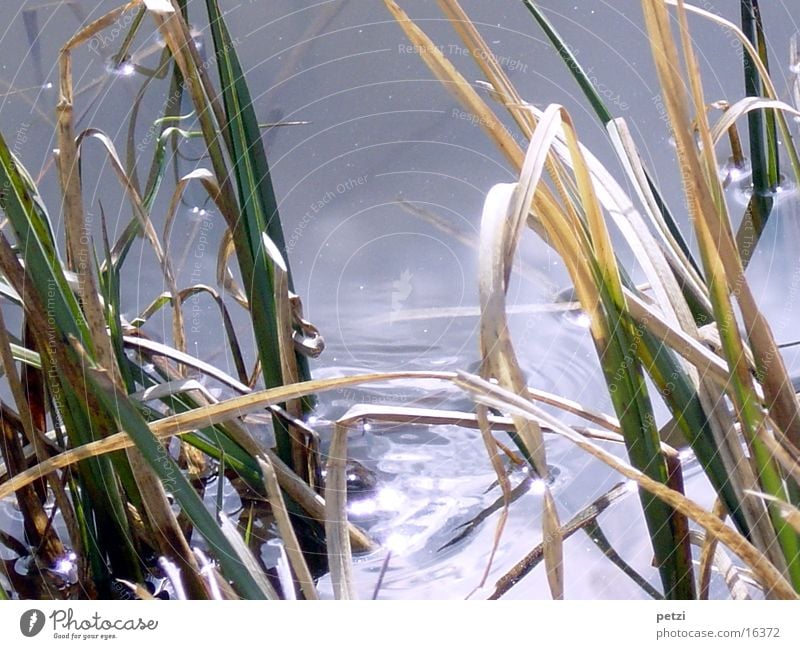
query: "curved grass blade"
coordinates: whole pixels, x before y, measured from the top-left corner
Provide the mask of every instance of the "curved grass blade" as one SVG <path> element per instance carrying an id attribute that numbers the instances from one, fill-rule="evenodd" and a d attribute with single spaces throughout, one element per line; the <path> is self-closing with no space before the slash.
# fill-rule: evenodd
<path id="1" fill-rule="evenodd" d="M 505 308 L 505 296 L 519 238 L 527 221 L 527 215 L 549 154 L 550 144 L 559 130 L 558 109 L 548 109 L 534 132 L 522 169 L 519 183 L 515 185 L 495 185 L 487 196 L 482 214 L 480 259 L 481 335 L 481 354 L 488 374 L 516 393 L 521 394 L 527 390 L 510 338 Z M 551 591 L 554 599 L 563 599 L 562 542 L 557 510 L 546 485 L 543 516 L 546 531 L 545 559 Z M 547 480 L 548 472 L 545 447 L 540 427 L 534 422 L 526 422 L 517 418 L 515 422 L 516 433 L 512 433 L 512 437 L 540 479 Z"/>
<path id="2" fill-rule="evenodd" d="M 139 228 L 145 235 L 157 258 L 170 293 L 174 296 L 179 294 L 170 258 L 166 253 L 153 227 L 145 206 L 134 185 L 125 170 L 119 158 L 113 143 L 107 135 L 98 129 L 90 128 L 81 132 L 76 140 L 77 151 L 81 152 L 85 138 L 92 138 L 98 140 L 104 148 L 111 166 L 130 201 L 135 215 L 139 221 Z M 183 315 L 178 300 L 173 298 L 173 336 L 177 349 L 185 350 L 185 339 Z M 119 264 L 109 264 L 108 268 L 114 268 L 115 272 L 119 272 Z"/>
<path id="3" fill-rule="evenodd" d="M 558 33 L 554 26 L 533 0 L 523 0 L 523 3 L 538 23 L 568 68 L 589 102 L 601 122 L 606 125 L 614 118 L 608 109 L 582 66 L 573 53 L 569 46 Z M 658 210 L 671 235 L 681 252 L 689 262 L 696 273 L 700 275 L 700 270 L 672 214 L 649 173 L 643 168 L 645 178 Z"/>
<path id="4" fill-rule="evenodd" d="M 202 284 L 197 284 L 178 291 L 181 303 L 192 297 L 204 293 L 209 295 L 218 307 L 228 343 L 228 348 L 231 354 L 237 373 L 240 382 L 245 383 L 248 379 L 244 360 L 236 331 L 228 309 L 222 297 L 215 288 Z M 138 329 L 154 314 L 166 304 L 171 302 L 173 297 L 168 293 L 161 293 L 130 325 Z"/>

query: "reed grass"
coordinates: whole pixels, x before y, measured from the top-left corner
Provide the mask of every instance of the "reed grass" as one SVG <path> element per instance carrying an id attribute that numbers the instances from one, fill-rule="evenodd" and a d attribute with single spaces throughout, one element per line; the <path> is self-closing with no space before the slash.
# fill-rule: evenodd
<path id="1" fill-rule="evenodd" d="M 23 312 L 29 334 L 22 346 L 4 337 L 3 359 L 14 390 L 20 427 L 7 433 L 16 451 L 4 454 L 3 488 L 25 505 L 28 532 L 44 565 L 54 565 L 66 551 L 34 495 L 43 477 L 50 481 L 70 535 L 68 546 L 80 550 L 79 575 L 85 596 L 113 596 L 115 579 L 134 585 L 140 593 L 152 568 L 144 560 L 153 551 L 183 575 L 175 591 L 197 599 L 228 592 L 228 596 L 257 598 L 276 596 L 233 525 L 218 524 L 203 502 L 203 486 L 187 476 L 211 460 L 241 473 L 252 489 L 272 502 L 293 565 L 308 598 L 315 593 L 275 477 L 276 473 L 295 513 L 308 509 L 320 528 L 324 506 L 307 482 L 319 458 L 291 438 L 292 416 L 275 417 L 278 455 L 262 447 L 236 419 L 240 412 L 216 422 L 206 418 L 187 431 L 179 459 L 173 456 L 152 427 L 164 418 L 143 403 L 156 397 L 170 413 L 194 412 L 211 403 L 208 392 L 183 378 L 187 360 L 182 302 L 196 292 L 207 291 L 218 303 L 242 381 L 249 379 L 224 300 L 209 286 L 178 289 L 166 250 L 169 228 L 162 241 L 150 222 L 150 213 L 164 178 L 167 138 L 195 135 L 167 124 L 177 116 L 165 113 L 144 195 L 140 194 L 130 156 L 126 170 L 109 138 L 97 130 L 74 131 L 71 53 L 128 11 L 138 11 L 118 57 L 125 58 L 145 15 L 154 19 L 166 42 L 170 61 L 191 92 L 214 170 L 198 170 L 176 184 L 169 209 L 173 215 L 188 182 L 202 183 L 227 219 L 243 284 L 242 301 L 250 312 L 258 345 L 260 374 L 267 386 L 276 387 L 310 378 L 303 355 L 295 352 L 294 327 L 314 328 L 299 318 L 299 306 L 293 297 L 278 213 L 257 121 L 235 52 L 215 2 L 208 3 L 222 92 L 213 89 L 188 32 L 185 4 L 151 0 L 129 2 L 81 29 L 61 48 L 57 168 L 62 191 L 66 229 L 66 260 L 60 257 L 48 214 L 32 179 L 2 140 L 0 144 L 2 208 L 9 225 L 1 240 L 6 293 Z M 104 241 L 105 261 L 98 261 L 85 225 L 79 158 L 89 140 L 100 142 L 133 210 L 134 218 L 116 242 Z M 140 326 L 157 310 L 168 305 L 172 313 L 172 345 L 146 347 L 140 331 L 120 317 L 125 260 L 135 237 L 143 233 L 163 269 L 167 289 L 135 325 Z M 190 546 L 192 532 L 200 533 L 217 563 L 201 566 Z M 38 394 L 16 379 L 15 359 L 25 362 L 28 375 L 35 371 L 43 385 Z M 302 414 L 299 398 L 309 399 L 313 392 L 303 389 L 285 404 L 296 416 Z M 368 538 L 344 522 L 356 548 L 370 547 Z M 37 453 L 30 469 L 23 447 L 33 444 Z M 226 375 L 225 380 L 249 393 L 251 388 Z M 61 466 L 54 459 L 71 453 L 75 459 Z M 172 512 L 169 498 L 180 506 L 180 518 Z M 234 587 L 219 590 L 224 580 Z M 155 372 L 143 366 L 153 360 Z M 198 361 L 202 369 L 221 375 Z"/>
<path id="2" fill-rule="evenodd" d="M 702 268 L 695 263 L 676 223 L 643 166 L 623 120 L 612 118 L 569 48 L 534 1 L 523 2 L 571 70 L 599 119 L 606 125 L 642 201 L 650 223 L 641 222 L 632 201 L 623 196 L 600 204 L 597 193 L 612 186 L 600 166 L 580 145 L 565 109 L 553 105 L 542 113 L 523 100 L 500 67 L 485 63 L 496 59 L 456 0 L 438 2 L 484 73 L 496 99 L 529 138 L 529 156 L 540 161 L 533 171 L 516 157 L 511 160 L 520 174 L 519 184 L 495 186 L 487 195 L 483 222 L 515 224 L 526 221 L 556 250 L 569 270 L 578 297 L 591 322 L 590 329 L 632 465 L 661 487 L 640 494 L 666 598 L 690 598 L 697 594 L 686 511 L 669 509 L 683 489 L 679 466 L 669 465 L 659 444 L 653 417 L 653 400 L 664 399 L 707 473 L 743 542 L 754 543 L 774 577 L 781 575 L 780 596 L 791 596 L 798 591 L 798 537 L 772 503 L 794 506 L 797 486 L 777 447 L 796 449 L 797 400 L 768 325 L 757 306 L 743 273 L 748 257 L 737 248 L 716 166 L 715 145 L 724 129 L 708 124 L 702 85 L 689 36 L 686 4 L 676 1 L 680 37 L 676 43 L 669 27 L 671 21 L 664 3 L 643 1 L 642 8 L 662 91 L 679 154 L 679 169 L 699 244 Z M 506 139 L 497 117 L 487 117 L 485 104 L 475 111 L 466 80 L 439 58 L 435 45 L 392 0 L 385 3 L 431 69 L 481 121 L 500 150 L 508 156 Z M 742 115 L 755 115 L 768 106 L 778 124 L 789 105 L 762 103 L 776 98 L 764 59 L 743 43 L 752 60 L 752 77 L 768 95 L 727 109 L 722 120 L 728 129 Z M 607 218 L 622 231 L 654 289 L 647 300 L 629 285 L 609 241 Z M 706 362 L 687 354 L 687 342 L 713 321 L 722 342 L 713 365 L 724 364 L 722 382 L 709 381 Z M 489 266 L 508 274 L 511 238 L 481 237 Z M 515 352 L 504 321 L 500 320 L 492 349 L 483 347 L 485 358 L 497 353 L 513 364 Z M 497 322 L 496 309 L 505 307 L 497 287 L 494 300 L 482 301 L 483 317 Z M 519 385 L 504 379 L 496 363 L 489 374 L 513 395 L 525 395 Z M 777 173 L 777 148 L 767 145 L 762 167 L 768 175 Z M 643 380 L 647 371 L 659 393 L 650 395 Z M 733 306 L 741 310 L 746 338 L 741 334 Z M 478 400 L 486 401 L 487 383 L 475 391 Z M 690 135 L 696 127 L 703 144 L 700 150 Z M 561 203 L 547 197 L 551 186 L 556 187 Z M 687 63 L 682 73 L 674 64 L 681 59 Z M 790 136 L 786 148 L 795 157 Z M 763 45 L 763 30 L 754 45 Z M 730 411 L 723 394 L 735 405 Z"/>

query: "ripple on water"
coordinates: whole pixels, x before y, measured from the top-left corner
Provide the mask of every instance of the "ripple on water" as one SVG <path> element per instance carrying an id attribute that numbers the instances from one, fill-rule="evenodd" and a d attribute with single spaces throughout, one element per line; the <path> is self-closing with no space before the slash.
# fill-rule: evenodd
<path id="1" fill-rule="evenodd" d="M 0 520 L 5 521 L 10 521 L 18 523 L 23 523 L 23 517 L 16 500 L 12 498 L 8 498 L 0 501 Z"/>
<path id="2" fill-rule="evenodd" d="M 528 341 L 520 360 L 523 370 L 529 375 L 529 385 L 576 401 L 589 408 L 608 409 L 607 391 L 600 370 L 596 352 L 588 328 L 588 318 L 582 310 L 571 310 L 559 315 L 549 314 L 542 318 L 538 328 L 539 334 Z M 564 321 L 572 326 L 563 326 Z"/>
<path id="3" fill-rule="evenodd" d="M 793 201 L 797 199 L 798 193 L 796 184 L 782 175 L 779 185 L 773 190 L 764 194 L 764 195 L 773 199 L 773 209 L 789 201 Z M 733 184 L 729 187 L 729 195 L 733 198 L 734 202 L 743 207 L 747 207 L 753 195 L 753 186 L 746 178 L 744 181 Z"/>
<path id="4" fill-rule="evenodd" d="M 749 182 L 752 176 L 752 168 L 749 160 L 747 158 L 738 164 L 732 157 L 720 165 L 719 172 L 719 177 L 725 187 L 732 186 L 740 186 Z"/>
<path id="5" fill-rule="evenodd" d="M 495 510 L 455 545 L 441 550 L 459 534 L 461 527 L 502 498 L 479 431 L 453 426 L 395 425 L 376 423 L 350 435 L 348 455 L 377 472 L 379 486 L 369 497 L 350 500 L 349 513 L 383 546 L 377 553 L 356 559 L 356 581 L 362 597 L 370 597 L 388 551 L 391 556 L 380 597 L 463 597 L 477 585 L 486 567 L 487 555 L 492 546 L 498 514 Z M 606 393 L 589 333 L 579 320 L 565 327 L 564 315 L 557 313 L 512 316 L 513 339 L 528 384 L 596 407 Z M 324 395 L 319 416 L 334 419 L 355 403 L 418 406 L 471 411 L 474 407 L 469 397 L 446 381 L 404 382 L 367 385 Z M 509 568 L 541 538 L 542 481 L 529 481 L 513 504 L 503 543 L 497 555 L 497 570 Z M 551 464 L 550 489 L 556 496 L 576 483 L 574 473 L 584 471 L 585 457 L 575 458 L 564 441 L 548 435 L 548 458 Z M 322 369 L 316 376 L 339 376 L 364 370 L 339 366 Z M 511 481 L 515 487 L 528 477 L 525 471 L 515 470 Z M 379 341 L 371 339 L 376 359 L 380 357 Z M 586 492 L 571 498 L 585 504 Z M 452 350 L 451 357 L 459 357 L 461 350 Z M 500 438 L 513 447 L 507 436 Z"/>

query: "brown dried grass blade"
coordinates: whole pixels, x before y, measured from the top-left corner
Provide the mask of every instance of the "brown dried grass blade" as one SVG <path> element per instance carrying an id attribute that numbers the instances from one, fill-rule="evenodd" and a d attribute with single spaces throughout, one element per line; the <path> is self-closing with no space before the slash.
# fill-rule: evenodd
<path id="1" fill-rule="evenodd" d="M 423 60 L 434 74 L 456 97 L 465 107 L 477 117 L 481 125 L 493 139 L 504 156 L 517 168 L 521 167 L 523 156 L 522 150 L 495 115 L 465 78 L 455 68 L 428 37 L 393 0 L 384 0 L 387 7 Z"/>
<path id="2" fill-rule="evenodd" d="M 265 455 L 257 459 L 263 475 L 265 487 L 289 561 L 298 580 L 303 593 L 307 600 L 315 600 L 319 598 L 315 585 L 289 516 L 272 462 Z M 349 533 L 346 524 L 344 530 L 345 537 Z"/>
<path id="3" fill-rule="evenodd" d="M 62 201 L 66 236 L 67 262 L 68 268 L 78 274 L 78 290 L 96 359 L 101 366 L 108 369 L 118 382 L 118 372 L 114 355 L 105 332 L 105 320 L 103 308 L 100 302 L 97 282 L 92 267 L 93 252 L 90 248 L 84 212 L 78 161 L 78 149 L 73 120 L 72 50 L 118 19 L 121 14 L 139 4 L 137 0 L 110 12 L 79 31 L 61 48 L 59 55 L 59 97 L 57 107 L 57 132 L 58 152 L 56 158 L 59 182 L 62 192 Z"/>
<path id="4" fill-rule="evenodd" d="M 718 546 L 718 541 L 713 535 L 704 535 L 704 539 L 701 547 L 700 566 L 698 572 L 698 580 L 699 584 L 698 593 L 699 600 L 707 600 L 709 596 L 709 588 L 713 565 L 714 560 Z M 718 498 L 715 502 L 712 511 L 713 514 L 724 520 L 726 515 L 726 510 L 722 501 Z"/>
<path id="5" fill-rule="evenodd" d="M 543 524 L 543 531 L 544 541 L 543 545 L 545 566 L 548 582 L 553 599 L 558 600 L 564 600 L 564 574 L 563 551 L 563 536 L 555 503 L 549 488 L 545 488 L 544 495 Z"/>
<path id="6" fill-rule="evenodd" d="M 346 472 L 348 427 L 338 421 L 334 426 L 333 436 L 329 452 L 325 490 L 326 510 L 325 525 L 328 557 L 331 579 L 336 599 L 348 600 L 357 598 L 352 576 L 352 552 L 347 527 L 347 481 Z"/>
<path id="7" fill-rule="evenodd" d="M 173 299 L 173 337 L 176 348 L 182 351 L 186 350 L 184 320 L 178 297 L 179 293 L 170 259 L 164 250 L 137 189 L 122 164 L 112 140 L 103 132 L 97 129 L 91 128 L 81 132 L 76 141 L 77 151 L 81 152 L 87 138 L 95 139 L 100 142 L 106 153 L 108 162 L 118 179 L 123 189 L 129 198 L 135 215 L 159 263 L 169 291 Z"/>
<path id="8" fill-rule="evenodd" d="M 561 124 L 559 106 L 551 106 L 545 113 L 534 132 L 523 164 L 519 183 L 495 185 L 487 195 L 481 221 L 480 280 L 481 319 L 480 324 L 480 343 L 485 375 L 496 378 L 500 384 L 516 394 L 526 394 L 527 387 L 511 341 L 507 319 L 505 295 L 518 243 L 554 140 Z M 549 489 L 546 485 L 543 511 L 544 527 L 551 532 L 545 536 L 545 559 L 552 596 L 556 599 L 563 598 L 562 539 L 559 533 L 560 523 Z M 545 446 L 541 429 L 535 420 L 526 420 L 512 415 L 521 449 L 526 455 L 537 475 L 546 482 L 548 475 Z M 487 449 L 491 458 L 497 449 L 492 437 Z M 506 502 L 500 522 L 504 523 L 508 506 Z M 506 485 L 503 496 L 507 498 L 511 488 Z M 490 439 L 482 427 L 484 440 Z M 495 546 L 500 542 L 497 536 Z"/>

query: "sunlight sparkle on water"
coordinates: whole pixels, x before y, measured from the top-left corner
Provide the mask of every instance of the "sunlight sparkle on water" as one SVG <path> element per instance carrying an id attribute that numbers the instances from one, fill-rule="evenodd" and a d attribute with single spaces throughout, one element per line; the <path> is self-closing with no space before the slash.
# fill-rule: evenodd
<path id="1" fill-rule="evenodd" d="M 537 496 L 542 496 L 545 492 L 546 484 L 544 480 L 538 479 L 534 479 L 531 484 L 529 491 L 533 494 Z"/>
<path id="2" fill-rule="evenodd" d="M 377 499 L 371 498 L 372 499 L 357 500 L 348 504 L 347 508 L 350 515 L 357 517 L 369 515 L 375 513 L 378 509 Z"/>
<path id="3" fill-rule="evenodd" d="M 376 499 L 381 509 L 388 510 L 399 510 L 405 500 L 403 494 L 392 488 L 388 487 L 380 489 Z"/>
<path id="4" fill-rule="evenodd" d="M 55 565 L 52 571 L 72 582 L 77 581 L 77 568 L 76 564 L 77 556 L 75 552 L 69 552 L 57 560 Z"/>
<path id="5" fill-rule="evenodd" d="M 566 320 L 575 326 L 582 328 L 589 328 L 591 324 L 591 317 L 582 309 L 574 309 L 565 312 L 564 316 Z"/>
<path id="6" fill-rule="evenodd" d="M 391 551 L 393 555 L 403 554 L 405 552 L 411 547 L 413 538 L 399 533 L 393 533 L 385 540 L 385 547 Z"/>
<path id="7" fill-rule="evenodd" d="M 126 77 L 132 76 L 135 72 L 135 67 L 130 61 L 126 61 L 115 66 L 111 66 L 110 69 L 111 73 L 117 76 Z"/>
<path id="8" fill-rule="evenodd" d="M 189 212 L 189 219 L 194 222 L 201 222 L 205 220 L 209 215 L 206 209 L 197 206 L 193 206 Z"/>
<path id="9" fill-rule="evenodd" d="M 361 499 L 355 500 L 348 505 L 348 509 L 349 513 L 355 516 L 362 516 L 372 514 L 379 511 L 399 511 L 405 500 L 405 496 L 400 492 L 390 487 L 382 487 L 373 498 Z"/>

